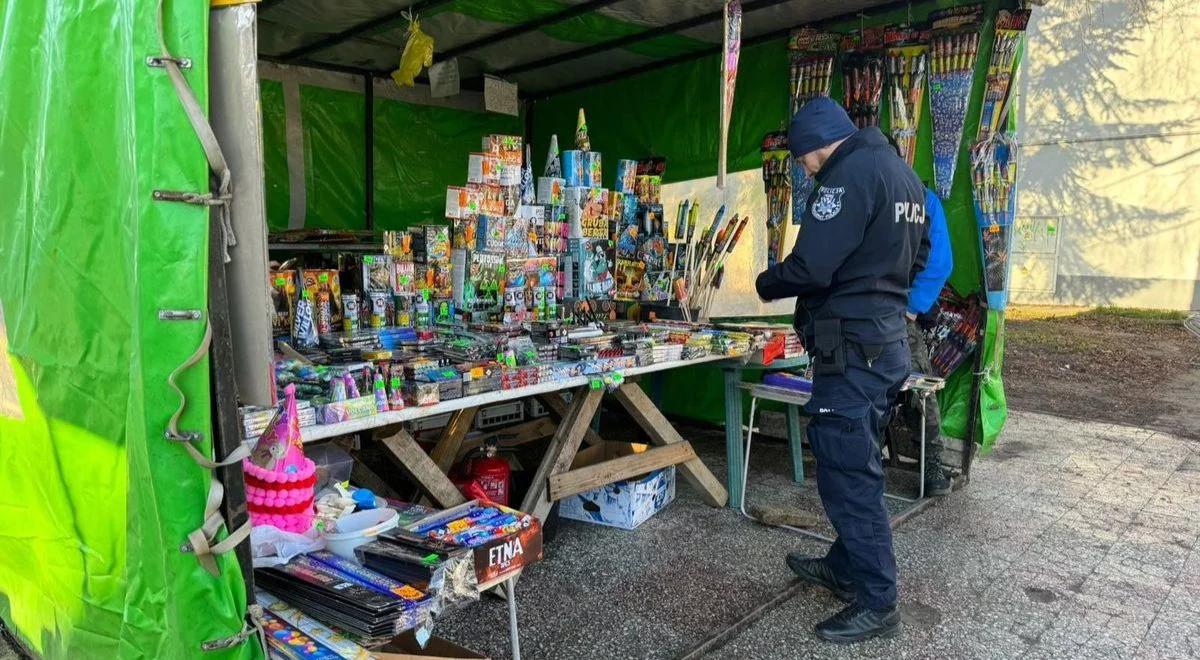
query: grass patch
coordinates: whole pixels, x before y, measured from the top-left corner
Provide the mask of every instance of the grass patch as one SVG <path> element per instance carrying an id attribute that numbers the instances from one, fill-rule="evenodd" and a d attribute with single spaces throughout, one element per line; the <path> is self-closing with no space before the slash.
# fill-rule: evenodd
<path id="1" fill-rule="evenodd" d="M 1098 318 L 1125 318 L 1143 320 L 1170 321 L 1184 321 L 1189 313 L 1180 311 L 1131 308 L 1103 306 L 1089 310 L 1080 315 Z"/>
<path id="2" fill-rule="evenodd" d="M 1129 319 L 1149 321 L 1182 321 L 1187 318 L 1188 312 L 1106 306 L 1092 308 L 1059 306 L 1020 306 L 1013 307 L 1006 311 L 1006 319 L 1014 321 L 1092 319 L 1104 320 L 1111 319 Z"/>

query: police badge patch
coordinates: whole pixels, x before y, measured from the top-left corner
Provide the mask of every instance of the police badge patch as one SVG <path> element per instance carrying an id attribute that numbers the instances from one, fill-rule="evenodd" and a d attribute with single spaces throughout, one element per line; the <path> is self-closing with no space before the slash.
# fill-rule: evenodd
<path id="1" fill-rule="evenodd" d="M 818 189 L 816 197 L 812 205 L 812 215 L 818 221 L 827 221 L 837 216 L 840 212 L 842 208 L 842 199 L 845 191 L 845 187 L 839 187 L 833 188 L 822 186 Z"/>

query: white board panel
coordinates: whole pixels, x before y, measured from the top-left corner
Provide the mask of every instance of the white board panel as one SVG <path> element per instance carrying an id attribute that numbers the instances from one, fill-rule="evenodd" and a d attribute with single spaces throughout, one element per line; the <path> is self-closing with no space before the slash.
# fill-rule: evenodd
<path id="1" fill-rule="evenodd" d="M 715 187 L 716 176 L 663 185 L 662 190 L 664 213 L 670 227 L 674 228 L 679 203 L 684 197 L 700 202 L 699 231 L 710 225 L 716 211 L 723 201 L 726 205 L 728 214 L 750 215 L 751 220 L 746 231 L 726 266 L 726 273 L 709 312 L 710 318 L 739 316 L 791 315 L 794 309 L 794 299 L 766 303 L 759 298 L 755 290 L 754 282 L 757 275 L 766 268 L 767 238 L 766 218 L 767 214 L 767 198 L 764 192 L 761 169 L 755 169 L 728 174 L 726 191 L 720 191 Z M 785 248 L 789 252 L 794 243 L 798 228 L 789 224 L 786 229 Z"/>

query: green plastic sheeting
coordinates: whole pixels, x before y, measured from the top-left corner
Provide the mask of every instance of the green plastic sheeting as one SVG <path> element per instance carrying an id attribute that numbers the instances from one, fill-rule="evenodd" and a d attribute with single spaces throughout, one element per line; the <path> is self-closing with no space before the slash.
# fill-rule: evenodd
<path id="1" fill-rule="evenodd" d="M 468 154 L 482 149 L 482 137 L 489 134 L 523 134 L 522 121 L 519 117 L 412 104 L 375 98 L 375 204 L 376 226 L 381 229 L 399 229 L 416 224 L 445 223 L 446 188 L 450 185 L 462 185 L 466 182 Z"/>
<path id="2" fill-rule="evenodd" d="M 482 137 L 488 134 L 522 134 L 521 117 L 413 104 L 377 97 L 374 105 L 375 223 L 376 229 L 401 229 L 411 225 L 445 222 L 445 194 L 448 185 L 461 185 L 466 182 L 468 153 L 480 151 Z M 300 85 L 300 98 L 306 190 L 305 228 L 365 229 L 364 179 L 365 175 L 364 94 Z M 288 173 L 283 87 L 279 82 L 261 80 L 268 227 L 277 231 L 288 228 L 290 185 Z"/>
<path id="3" fill-rule="evenodd" d="M 571 148 L 578 108 L 585 107 L 593 149 L 604 153 L 606 163 L 653 155 L 667 158 L 666 183 L 713 176 L 716 172 L 719 77 L 719 58 L 712 55 L 617 81 L 536 101 L 532 106 L 535 174 L 542 167 L 550 134 L 558 134 L 561 148 Z M 729 140 L 727 165 L 730 172 L 761 168 L 760 144 L 764 133 L 786 127 L 788 115 L 786 43 L 781 39 L 742 48 Z M 980 257 L 969 175 L 968 150 L 975 137 L 997 10 L 1004 4 L 997 0 L 987 0 L 973 90 L 952 197 L 944 202 L 956 264 L 949 283 L 961 294 L 980 290 Z M 668 373 L 656 391 L 665 410 L 718 423 L 723 421 L 722 377 L 718 371 L 711 369 Z M 980 439 L 985 449 L 994 442 L 1007 416 L 1000 373 L 1002 346 L 998 317 L 992 313 L 983 345 L 985 380 L 981 389 Z M 968 360 L 950 379 L 940 399 L 943 406 L 942 430 L 947 436 L 966 438 L 972 361 Z M 926 95 L 914 169 L 924 180 L 932 180 L 931 123 Z M 922 21 L 932 10 L 964 4 L 947 0 L 912 4 L 913 20 Z M 867 26 L 893 24 L 906 20 L 907 7 L 869 16 Z M 843 33 L 860 26 L 858 19 L 829 28 Z M 841 76 L 835 74 L 832 95 L 840 99 Z M 611 186 L 615 174 L 612 166 L 605 167 L 605 184 Z"/>
<path id="4" fill-rule="evenodd" d="M 206 309 L 208 210 L 202 206 L 152 201 L 152 190 L 208 191 L 208 165 L 164 70 L 145 66 L 146 55 L 159 52 L 155 2 L 131 0 L 8 2 L 0 16 L 0 95 L 5 109 L 0 114 L 0 286 L 0 349 L 0 417 L 0 617 L 31 648 L 47 658 L 199 658 L 201 642 L 229 637 L 242 629 L 246 595 L 235 557 L 220 557 L 221 577 L 212 577 L 179 548 L 189 532 L 201 525 L 209 477 L 178 445 L 163 439 L 167 420 L 180 401 L 165 380 L 196 348 L 204 331 L 202 323 L 157 321 L 158 309 Z M 207 3 L 167 2 L 164 19 L 169 47 L 194 63 L 185 75 L 202 101 L 207 97 Z M 211 437 L 207 359 L 184 373 L 179 383 L 189 402 L 179 427 Z M 203 654 L 206 659 L 250 658 L 262 653 L 253 640 L 224 651 Z"/>

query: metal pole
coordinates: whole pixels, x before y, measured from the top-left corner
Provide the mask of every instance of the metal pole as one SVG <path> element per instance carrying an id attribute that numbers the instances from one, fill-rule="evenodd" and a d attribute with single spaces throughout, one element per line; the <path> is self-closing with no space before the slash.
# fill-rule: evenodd
<path id="1" fill-rule="evenodd" d="M 365 226 L 367 230 L 375 230 L 374 203 L 374 134 L 373 126 L 374 120 L 374 78 L 370 75 L 364 75 L 364 106 L 365 166 L 364 188 L 365 210 Z"/>
<path id="2" fill-rule="evenodd" d="M 516 578 L 515 576 L 505 582 L 509 619 L 511 651 L 513 660 L 520 660 L 521 656 L 520 650 L 518 626 L 517 621 L 517 607 L 515 595 L 515 584 Z"/>
<path id="3" fill-rule="evenodd" d="M 236 394 L 241 403 L 262 406 L 275 406 L 270 308 L 267 283 L 268 271 L 267 240 L 264 195 L 263 143 L 257 69 L 256 8 L 253 3 L 212 9 L 210 13 L 210 105 L 211 123 L 226 159 L 232 176 L 231 220 L 237 243 L 228 250 L 232 261 L 223 265 L 223 278 L 228 280 L 228 310 L 232 347 L 235 358 L 230 366 L 236 382 Z"/>

